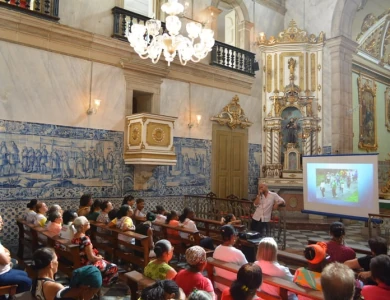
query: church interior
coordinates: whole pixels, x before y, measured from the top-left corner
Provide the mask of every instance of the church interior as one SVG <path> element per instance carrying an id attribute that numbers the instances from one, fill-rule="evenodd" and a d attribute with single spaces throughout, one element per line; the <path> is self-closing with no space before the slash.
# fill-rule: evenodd
<path id="1" fill-rule="evenodd" d="M 64 209 L 78 209 L 82 194 L 91 194 L 93 199 L 108 200 L 118 209 L 126 195 L 145 199 L 145 211 L 153 211 L 158 204 L 180 213 L 190 203 L 199 217 L 211 217 L 206 212 L 214 209 L 210 201 L 215 198 L 235 200 L 243 210 L 258 196 L 258 183 L 264 183 L 286 201 L 280 216 L 284 220 L 282 249 L 300 253 L 310 235 L 309 231 L 322 230 L 321 237 L 335 219 L 304 213 L 304 189 L 303 156 L 358 155 L 377 154 L 378 166 L 374 175 L 378 183 L 379 213 L 389 215 L 384 227 L 389 241 L 390 220 L 390 6 L 387 0 L 84 0 L 0 0 L 0 210 L 4 223 L 1 240 L 8 248 L 18 249 L 19 233 L 16 221 L 26 210 L 26 205 L 34 198 L 49 206 L 58 204 Z M 345 220 L 356 238 L 352 243 L 367 246 L 368 234 L 367 223 Z M 180 3 L 183 10 L 175 11 L 173 3 Z"/>

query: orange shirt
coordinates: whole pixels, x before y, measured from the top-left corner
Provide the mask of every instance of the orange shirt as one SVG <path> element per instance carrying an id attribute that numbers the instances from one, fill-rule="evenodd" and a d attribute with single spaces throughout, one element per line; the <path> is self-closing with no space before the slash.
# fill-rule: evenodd
<path id="1" fill-rule="evenodd" d="M 170 237 L 169 238 L 169 242 L 170 240 L 171 244 L 179 244 L 181 240 L 180 236 L 178 231 L 173 229 L 167 229 L 167 233 Z M 169 225 L 175 227 L 179 226 L 179 221 L 177 220 L 170 220 L 168 224 Z"/>

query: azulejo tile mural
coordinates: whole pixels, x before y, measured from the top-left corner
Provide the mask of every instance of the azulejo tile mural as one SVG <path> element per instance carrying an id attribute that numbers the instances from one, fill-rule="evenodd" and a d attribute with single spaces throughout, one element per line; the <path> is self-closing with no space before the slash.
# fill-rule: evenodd
<path id="1" fill-rule="evenodd" d="M 257 196 L 258 188 L 258 180 L 260 176 L 260 172 L 261 156 L 262 152 L 261 145 L 259 144 L 249 144 L 249 151 L 248 172 L 248 177 L 249 175 L 248 184 L 248 199 L 250 200 L 255 197 L 256 194 Z"/>
<path id="2" fill-rule="evenodd" d="M 122 195 L 123 157 L 122 151 L 123 147 L 123 132 L 33 123 L 0 120 L 0 200 L 40 198 L 44 199 L 61 198 L 77 198 L 83 193 L 90 193 L 97 197 L 113 197 Z"/>

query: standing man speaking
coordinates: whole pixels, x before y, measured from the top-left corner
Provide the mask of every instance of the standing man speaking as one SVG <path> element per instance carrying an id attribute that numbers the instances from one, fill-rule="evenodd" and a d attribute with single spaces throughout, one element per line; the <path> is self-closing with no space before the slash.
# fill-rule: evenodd
<path id="1" fill-rule="evenodd" d="M 260 183 L 258 187 L 258 195 L 254 201 L 254 205 L 256 209 L 252 217 L 251 230 L 259 232 L 264 237 L 264 228 L 268 237 L 269 234 L 269 224 L 271 217 L 272 209 L 276 210 L 280 204 L 285 204 L 285 201 L 277 194 L 268 190 L 268 186 L 264 183 Z"/>

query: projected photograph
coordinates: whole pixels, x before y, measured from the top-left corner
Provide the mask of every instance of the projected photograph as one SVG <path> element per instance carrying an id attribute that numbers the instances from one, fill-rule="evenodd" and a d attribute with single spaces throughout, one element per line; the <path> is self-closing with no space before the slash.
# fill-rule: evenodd
<path id="1" fill-rule="evenodd" d="M 338 200 L 348 202 L 359 202 L 358 183 L 358 169 L 322 169 L 318 168 L 320 169 L 316 169 L 316 198 L 326 200 Z"/>

